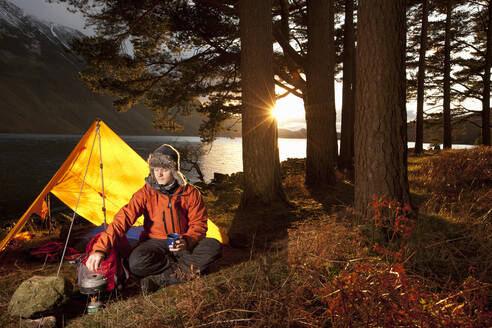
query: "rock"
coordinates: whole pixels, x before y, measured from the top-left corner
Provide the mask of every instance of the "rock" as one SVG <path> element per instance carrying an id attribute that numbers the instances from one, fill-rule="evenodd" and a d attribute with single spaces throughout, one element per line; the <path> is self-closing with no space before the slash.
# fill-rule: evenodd
<path id="1" fill-rule="evenodd" d="M 56 326 L 56 318 L 53 316 L 47 316 L 49 317 L 44 317 L 37 319 L 25 319 L 21 321 L 21 327 L 26 328 L 55 328 Z"/>
<path id="2" fill-rule="evenodd" d="M 19 316 L 23 318 L 33 318 L 52 313 L 59 306 L 67 302 L 73 290 L 72 284 L 66 279 L 62 277 L 57 277 L 51 276 L 47 277 L 39 276 L 34 276 L 29 279 L 24 281 L 17 289 L 14 293 L 8 305 L 8 311 L 11 316 Z"/>
<path id="3" fill-rule="evenodd" d="M 214 172 L 214 175 L 213 182 L 217 183 L 221 183 L 222 182 L 228 178 L 228 175 L 216 172 Z"/>

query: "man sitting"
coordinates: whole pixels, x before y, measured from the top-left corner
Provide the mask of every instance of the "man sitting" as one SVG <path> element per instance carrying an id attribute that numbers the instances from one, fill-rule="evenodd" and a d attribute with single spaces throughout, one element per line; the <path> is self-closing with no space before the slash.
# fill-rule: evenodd
<path id="1" fill-rule="evenodd" d="M 142 214 L 144 218 L 144 229 L 140 236 L 140 242 L 132 251 L 128 260 L 129 272 L 141 279 L 141 287 L 144 292 L 151 292 L 168 285 L 180 282 L 180 277 L 176 274 L 178 269 L 186 273 L 192 273 L 203 272 L 221 253 L 221 245 L 217 240 L 205 237 L 207 229 L 207 215 L 204 202 L 198 190 L 193 186 L 187 183 L 186 179 L 180 171 L 180 159 L 179 152 L 170 145 L 164 144 L 149 155 L 148 162 L 150 171 L 149 175 L 145 180 L 145 185 L 134 194 L 127 205 L 123 206 L 96 242 L 86 264 L 88 269 L 95 272 L 117 240 L 125 234 Z M 167 235 L 171 233 L 176 233 L 181 236 L 173 245 L 167 247 Z"/>

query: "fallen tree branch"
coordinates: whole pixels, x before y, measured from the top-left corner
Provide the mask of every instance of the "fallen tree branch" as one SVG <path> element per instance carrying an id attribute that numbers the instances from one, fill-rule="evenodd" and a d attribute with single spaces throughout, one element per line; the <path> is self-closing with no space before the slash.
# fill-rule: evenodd
<path id="1" fill-rule="evenodd" d="M 478 287 L 472 288 L 465 290 L 463 290 L 455 294 L 445 298 L 435 303 L 437 305 L 438 305 L 448 300 L 459 296 L 467 292 L 469 292 L 486 288 L 492 287 L 492 284 L 485 284 L 485 285 Z"/>
<path id="2" fill-rule="evenodd" d="M 466 239 L 472 237 L 470 236 L 462 236 L 464 237 L 453 238 L 455 239 L 450 239 L 433 243 L 423 248 L 426 249 L 430 248 L 444 244 L 455 241 Z"/>
<path id="3" fill-rule="evenodd" d="M 242 319 L 235 319 L 219 321 L 215 321 L 199 325 L 195 326 L 196 327 L 200 327 L 213 326 L 218 324 L 229 323 L 240 322 L 253 321 L 257 321 L 260 319 L 250 318 L 246 318 Z"/>
<path id="4" fill-rule="evenodd" d="M 234 311 L 235 312 L 242 312 L 253 313 L 257 313 L 257 311 L 248 310 L 242 309 L 225 309 L 211 314 L 205 317 L 204 319 L 210 318 L 211 317 L 222 313 Z"/>

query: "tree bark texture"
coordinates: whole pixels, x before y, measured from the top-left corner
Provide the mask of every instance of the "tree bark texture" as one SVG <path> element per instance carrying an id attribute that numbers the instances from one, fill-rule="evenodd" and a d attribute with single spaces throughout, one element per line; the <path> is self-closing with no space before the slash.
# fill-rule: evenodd
<path id="1" fill-rule="evenodd" d="M 241 206 L 244 207 L 253 204 L 270 204 L 286 199 L 282 190 L 281 183 L 279 160 L 277 127 L 271 111 L 275 103 L 275 96 L 273 74 L 272 21 L 271 14 L 272 0 L 240 0 L 241 72 L 242 102 L 242 144 L 243 154 L 244 190 L 242 197 Z"/>
<path id="2" fill-rule="evenodd" d="M 427 49 L 426 38 L 427 40 L 428 20 L 428 0 L 422 0 L 422 17 L 420 41 L 419 58 L 419 66 L 417 80 L 417 103 L 416 122 L 415 149 L 415 154 L 421 154 L 423 151 L 423 125 L 424 103 L 424 86 L 425 80 L 426 60 L 425 58 Z"/>
<path id="3" fill-rule="evenodd" d="M 307 0 L 308 22 L 308 48 L 306 74 L 307 90 L 304 100 L 305 104 L 307 133 L 306 166 L 306 184 L 311 187 L 321 187 L 335 183 L 335 177 L 334 170 L 336 165 L 337 155 L 336 120 L 334 89 L 334 72 L 335 58 L 334 35 L 334 15 L 333 0 Z"/>
<path id="4" fill-rule="evenodd" d="M 446 10 L 445 35 L 444 58 L 444 66 L 443 89 L 443 148 L 448 149 L 452 148 L 451 113 L 450 84 L 451 58 L 450 60 L 451 44 L 451 19 L 453 4 L 452 5 L 453 0 L 448 0 Z"/>
<path id="5" fill-rule="evenodd" d="M 356 101 L 355 124 L 355 208 L 362 216 L 370 213 L 367 208 L 372 196 L 382 196 L 405 203 L 410 204 L 410 198 L 407 174 L 407 148 L 405 94 L 405 0 L 360 0 L 358 7 L 358 45 L 356 51 Z"/>
<path id="6" fill-rule="evenodd" d="M 345 0 L 345 16 L 344 33 L 343 56 L 343 78 L 342 101 L 341 141 L 340 150 L 339 167 L 343 169 L 353 169 L 354 145 L 354 123 L 355 101 L 355 43 L 354 20 L 354 0 Z"/>
<path id="7" fill-rule="evenodd" d="M 491 5 L 489 1 L 488 6 L 488 12 L 487 35 L 487 43 L 486 56 L 484 68 L 483 90 L 482 101 L 482 144 L 490 146 L 491 145 L 490 126 L 490 71 L 491 67 L 492 45 L 492 14 Z"/>

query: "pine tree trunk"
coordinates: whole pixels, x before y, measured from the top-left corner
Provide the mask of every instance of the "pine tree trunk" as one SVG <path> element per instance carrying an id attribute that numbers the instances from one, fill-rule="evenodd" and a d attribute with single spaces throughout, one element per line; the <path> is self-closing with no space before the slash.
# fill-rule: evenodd
<path id="1" fill-rule="evenodd" d="M 263 204 L 270 205 L 276 202 L 285 200 L 285 196 L 282 190 L 279 165 L 278 139 L 276 122 L 271 115 L 275 100 L 273 73 L 272 23 L 271 12 L 272 5 L 271 0 L 240 0 L 241 70 L 242 104 L 242 139 L 243 155 L 244 189 L 241 204 L 242 208 L 254 204 Z"/>
<path id="2" fill-rule="evenodd" d="M 344 34 L 343 57 L 343 80 L 342 103 L 342 112 L 341 135 L 339 166 L 342 169 L 353 169 L 354 145 L 354 126 L 355 96 L 354 90 L 355 88 L 355 44 L 354 21 L 354 0 L 345 0 L 345 15 Z"/>
<path id="3" fill-rule="evenodd" d="M 487 37 L 487 42 L 486 57 L 485 61 L 483 86 L 482 103 L 482 144 L 490 146 L 491 145 L 490 126 L 490 70 L 491 66 L 492 46 L 492 14 L 491 5 L 489 1 L 488 8 L 488 14 Z"/>
<path id="4" fill-rule="evenodd" d="M 424 101 L 424 85 L 425 81 L 426 59 L 425 59 L 427 47 L 426 41 L 427 37 L 428 23 L 428 0 L 422 0 L 422 19 L 420 40 L 419 59 L 419 67 L 417 81 L 417 102 L 416 125 L 415 147 L 414 149 L 416 154 L 421 154 L 423 151 L 423 123 Z"/>
<path id="5" fill-rule="evenodd" d="M 290 36 L 289 15 L 289 1 L 287 0 L 278 0 L 280 6 L 280 10 L 281 20 L 280 19 L 282 33 L 283 33 L 286 40 L 290 40 Z"/>
<path id="6" fill-rule="evenodd" d="M 451 110 L 450 87 L 450 75 L 451 65 L 450 61 L 451 41 L 451 37 L 450 33 L 451 27 L 452 3 L 453 0 L 447 0 L 446 18 L 445 27 L 444 66 L 443 91 L 443 148 L 448 149 L 452 147 L 451 117 Z"/>
<path id="7" fill-rule="evenodd" d="M 405 0 L 382 0 L 375 2 L 371 0 L 359 0 L 358 13 L 358 45 L 356 49 L 356 101 L 355 124 L 355 209 L 363 216 L 368 214 L 367 206 L 373 196 L 385 196 L 390 199 L 410 204 L 410 198 L 407 174 L 407 149 L 405 95 Z"/>
<path id="8" fill-rule="evenodd" d="M 337 155 L 336 118 L 334 92 L 334 69 L 335 59 L 334 36 L 334 15 L 333 0 L 307 0 L 308 20 L 308 49 L 306 75 L 307 88 L 305 100 L 307 135 L 306 166 L 306 184 L 311 187 L 322 187 L 335 182 L 334 170 L 336 165 Z"/>

